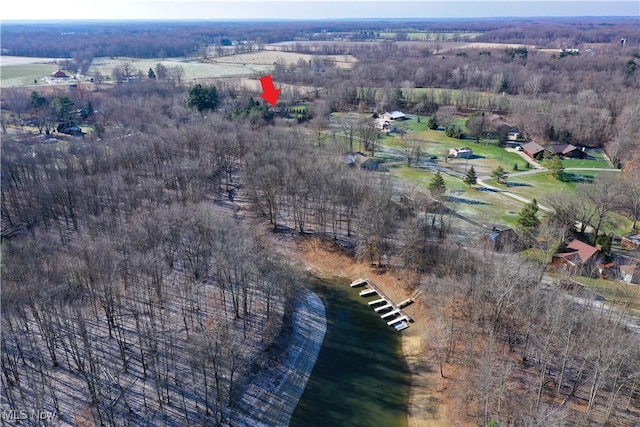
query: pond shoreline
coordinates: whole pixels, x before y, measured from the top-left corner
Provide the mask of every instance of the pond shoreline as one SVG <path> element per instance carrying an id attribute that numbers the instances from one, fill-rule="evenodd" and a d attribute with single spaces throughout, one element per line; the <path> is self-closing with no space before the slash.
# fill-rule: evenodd
<path id="1" fill-rule="evenodd" d="M 292 325 L 293 331 L 279 361 L 261 372 L 244 391 L 240 405 L 240 412 L 234 418 L 233 425 L 254 426 L 284 426 L 288 425 L 299 400 L 303 393 L 323 343 L 327 327 L 327 322 L 324 304 L 319 296 L 311 290 L 305 290 L 296 303 L 292 315 Z"/>
<path id="2" fill-rule="evenodd" d="M 407 417 L 408 427 L 442 427 L 454 425 L 449 415 L 452 408 L 450 398 L 446 393 L 447 387 L 438 373 L 430 367 L 425 355 L 423 345 L 423 337 L 431 325 L 432 321 L 426 308 L 419 300 L 404 309 L 414 321 L 409 328 L 401 332 L 402 353 L 410 371 L 411 379 L 409 390 L 409 403 Z M 287 244 L 286 255 L 302 263 L 305 270 L 318 277 L 337 276 L 353 281 L 359 278 L 372 278 L 379 287 L 393 300 L 401 301 L 409 297 L 411 293 L 398 278 L 388 272 L 383 272 L 376 267 L 357 261 L 336 246 L 311 240 L 303 240 Z"/>

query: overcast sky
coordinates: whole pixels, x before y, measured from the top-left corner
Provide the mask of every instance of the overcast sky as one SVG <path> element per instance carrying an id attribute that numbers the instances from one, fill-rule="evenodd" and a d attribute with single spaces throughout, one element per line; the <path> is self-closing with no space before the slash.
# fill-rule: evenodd
<path id="1" fill-rule="evenodd" d="M 386 0 L 324 1 L 304 0 L 290 1 L 268 0 L 257 1 L 253 0 L 220 1 L 214 0 L 92 0 L 70 1 L 41 0 L 5 1 L 0 12 L 0 20 L 110 19 L 202 19 L 206 20 L 229 19 L 324 19 L 347 18 L 457 18 L 547 16 L 631 16 L 640 18 L 640 0 L 628 1 L 607 0 L 593 1 L 566 1 L 516 0 L 504 1 L 458 0 L 441 1 L 407 0 L 400 1 Z"/>

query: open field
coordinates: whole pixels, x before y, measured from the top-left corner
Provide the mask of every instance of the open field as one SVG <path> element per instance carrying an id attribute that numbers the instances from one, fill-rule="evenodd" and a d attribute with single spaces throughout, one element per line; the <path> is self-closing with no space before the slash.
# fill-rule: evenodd
<path id="1" fill-rule="evenodd" d="M 510 43 L 497 43 L 475 42 L 470 42 L 457 48 L 462 49 L 462 48 L 477 49 L 498 49 L 515 48 L 519 48 L 536 49 L 536 47 L 524 44 Z"/>
<path id="2" fill-rule="evenodd" d="M 61 60 L 61 58 L 54 58 L 34 57 L 8 56 L 0 55 L 0 67 L 16 65 L 54 63 Z"/>
<path id="3" fill-rule="evenodd" d="M 502 196 L 498 193 L 470 188 L 460 179 L 442 173 L 447 189 L 447 205 L 457 213 L 483 224 L 503 224 L 515 226 L 517 214 L 522 208 L 522 203 Z M 409 168 L 404 164 L 397 164 L 390 167 L 391 173 L 406 182 L 411 186 L 415 185 L 417 190 L 428 193 L 428 187 L 434 172 L 420 168 Z"/>
<path id="4" fill-rule="evenodd" d="M 473 165 L 479 175 L 488 174 L 500 164 L 510 171 L 516 163 L 521 171 L 526 167 L 525 161 L 518 154 L 506 151 L 504 148 L 494 145 L 492 141 L 482 138 L 478 144 L 474 139 L 458 139 L 449 137 L 442 131 L 427 129 L 425 119 L 420 123 L 413 119 L 403 122 L 400 126 L 414 131 L 408 134 L 408 138 L 415 138 L 421 142 L 422 152 L 429 156 L 435 155 L 442 159 L 447 155 L 450 148 L 459 148 L 468 147 L 473 150 L 475 156 L 471 159 L 450 159 L 447 166 L 459 171 L 466 172 L 467 167 Z M 399 136 L 394 139 L 383 142 L 401 149 L 401 141 Z M 460 119 L 459 125 L 463 126 L 464 119 Z"/>
<path id="5" fill-rule="evenodd" d="M 268 50 L 263 50 L 254 52 L 210 58 L 209 62 L 216 64 L 233 64 L 244 67 L 261 66 L 266 66 L 271 67 L 279 61 L 283 61 L 288 65 L 295 65 L 301 59 L 308 62 L 329 60 L 334 62 L 337 67 L 346 69 L 350 69 L 357 60 L 356 58 L 350 55 L 314 55 L 291 52 Z"/>
<path id="6" fill-rule="evenodd" d="M 406 34 L 408 40 L 433 41 L 450 41 L 471 40 L 483 33 L 477 32 L 435 32 L 421 31 L 415 32 L 379 32 L 381 38 L 394 39 L 400 34 Z"/>
<path id="7" fill-rule="evenodd" d="M 1 77 L 0 84 L 1 87 L 12 87 L 17 86 L 32 85 L 36 84 L 35 81 L 39 84 L 46 85 L 46 83 L 42 80 L 44 76 L 51 75 L 59 69 L 59 66 L 53 63 L 46 64 L 42 63 L 23 63 L 25 64 L 13 65 L 3 65 L 0 68 L 0 73 Z"/>
<path id="8" fill-rule="evenodd" d="M 223 78 L 242 78 L 241 84 L 260 87 L 254 80 L 251 84 L 245 79 L 260 74 L 268 73 L 278 61 L 283 61 L 287 66 L 296 64 L 301 59 L 309 62 L 316 61 L 332 61 L 337 67 L 347 69 L 351 68 L 357 59 L 349 55 L 312 55 L 270 50 L 211 58 L 206 61 L 197 60 L 193 58 L 151 59 L 141 59 L 121 57 L 117 58 L 95 58 L 86 75 L 91 76 L 98 72 L 104 76 L 105 81 L 109 82 L 116 67 L 127 64 L 131 70 L 142 72 L 145 76 L 150 68 L 155 69 L 159 63 L 168 68 L 178 66 L 182 67 L 185 81 L 193 81 Z M 11 57 L 0 57 L 1 86 L 5 87 L 26 86 L 24 85 L 44 84 L 43 79 L 57 70 L 61 67 L 54 63 L 54 59 L 46 58 Z"/>
<path id="9" fill-rule="evenodd" d="M 126 63 L 132 68 L 141 71 L 146 75 L 149 68 L 155 68 L 159 62 L 166 67 L 182 66 L 184 70 L 184 81 L 234 76 L 246 76 L 265 71 L 269 68 L 265 65 L 245 65 L 233 63 L 204 63 L 189 59 L 179 59 L 165 60 L 122 58 L 115 59 L 105 58 L 95 58 L 88 72 L 89 75 L 98 72 L 109 77 L 117 66 L 121 66 Z"/>

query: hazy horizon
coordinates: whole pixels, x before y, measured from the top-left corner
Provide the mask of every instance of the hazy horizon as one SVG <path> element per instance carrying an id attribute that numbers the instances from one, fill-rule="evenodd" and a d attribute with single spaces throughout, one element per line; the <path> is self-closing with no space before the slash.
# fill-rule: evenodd
<path id="1" fill-rule="evenodd" d="M 39 22 L 65 20 L 200 20 L 320 20 L 343 19 L 440 19 L 554 17 L 640 17 L 640 2 L 636 1 L 542 1 L 536 0 L 488 1 L 470 0 L 432 1 L 406 0 L 395 2 L 375 0 L 356 0 L 341 2 L 336 0 L 322 1 L 299 0 L 293 1 L 265 0 L 261 1 L 155 0 L 89 0 L 81 4 L 67 7 L 52 7 L 50 2 L 43 0 L 32 0 L 28 8 L 10 4 L 3 8 L 2 21 L 18 21 Z"/>

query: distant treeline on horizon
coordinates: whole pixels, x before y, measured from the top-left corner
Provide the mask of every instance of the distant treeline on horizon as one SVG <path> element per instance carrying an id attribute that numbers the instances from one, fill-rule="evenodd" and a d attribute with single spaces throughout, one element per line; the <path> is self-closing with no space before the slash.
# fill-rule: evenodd
<path id="1" fill-rule="evenodd" d="M 343 33 L 351 41 L 373 40 L 381 32 L 400 34 L 399 40 L 406 40 L 409 33 L 424 32 L 440 33 L 455 32 L 470 32 L 481 33 L 473 41 L 512 43 L 524 43 L 541 46 L 550 40 L 564 39 L 576 46 L 586 43 L 610 43 L 625 37 L 629 45 L 640 43 L 640 30 L 634 17 L 620 17 L 545 18 L 435 19 L 359 19 L 300 21 L 296 20 L 268 21 L 51 21 L 47 22 L 5 21 L 0 28 L 3 55 L 84 59 L 96 57 L 114 57 L 155 58 L 182 57 L 192 55 L 204 46 L 223 45 L 225 40 L 263 44 L 296 40 L 332 41 L 337 34 Z"/>

